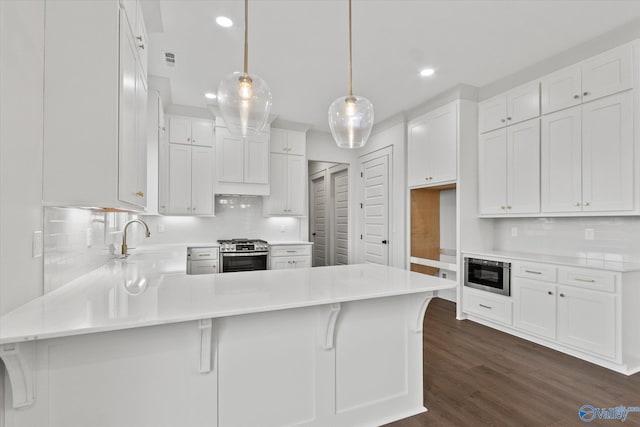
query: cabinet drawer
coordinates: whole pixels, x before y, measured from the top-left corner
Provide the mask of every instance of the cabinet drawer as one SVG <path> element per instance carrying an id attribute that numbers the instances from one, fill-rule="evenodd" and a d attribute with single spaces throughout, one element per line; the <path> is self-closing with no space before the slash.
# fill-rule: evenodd
<path id="1" fill-rule="evenodd" d="M 494 321 L 510 325 L 512 324 L 512 303 L 508 298 L 496 296 L 486 292 L 465 288 L 463 296 L 464 303 L 463 306 L 465 312 L 478 315 Z"/>
<path id="2" fill-rule="evenodd" d="M 596 270 L 576 268 L 571 268 L 561 267 L 559 271 L 558 283 L 569 285 L 585 288 L 609 292 L 615 292 L 616 273 L 607 271 Z"/>
<path id="3" fill-rule="evenodd" d="M 203 274 L 209 274 L 218 273 L 218 260 L 199 260 L 197 261 L 191 261 L 188 266 L 188 269 L 187 273 L 192 275 Z"/>
<path id="4" fill-rule="evenodd" d="M 547 282 L 555 283 L 557 279 L 557 271 L 556 267 L 550 265 L 544 264 L 525 262 L 513 263 L 513 269 L 512 269 L 514 276 Z"/>
<path id="5" fill-rule="evenodd" d="M 215 249 L 211 248 L 189 248 L 188 252 L 191 260 L 193 261 L 200 260 L 217 260 L 218 258 L 219 251 L 216 247 Z"/>
<path id="6" fill-rule="evenodd" d="M 270 250 L 271 256 L 286 256 L 307 255 L 311 255 L 311 245 L 286 245 L 282 246 L 272 246 Z"/>

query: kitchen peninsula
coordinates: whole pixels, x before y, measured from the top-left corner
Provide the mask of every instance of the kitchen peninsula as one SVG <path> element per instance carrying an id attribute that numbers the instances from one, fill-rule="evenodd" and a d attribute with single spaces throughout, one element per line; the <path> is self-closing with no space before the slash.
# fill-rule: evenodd
<path id="1" fill-rule="evenodd" d="M 424 314 L 435 291 L 455 287 L 453 282 L 381 265 L 357 265 L 190 276 L 170 268 L 172 264 L 145 253 L 124 261 L 116 260 L 0 318 L 0 355 L 7 368 L 11 385 L 5 396 L 6 426 L 218 426 L 339 426 L 378 425 L 423 412 L 422 329 Z"/>

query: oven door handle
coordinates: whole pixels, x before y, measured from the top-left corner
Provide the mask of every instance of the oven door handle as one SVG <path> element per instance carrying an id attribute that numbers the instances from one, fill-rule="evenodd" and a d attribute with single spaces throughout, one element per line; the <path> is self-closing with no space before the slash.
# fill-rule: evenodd
<path id="1" fill-rule="evenodd" d="M 224 252 L 220 254 L 224 257 L 237 257 L 258 256 L 263 256 L 268 255 L 268 252 L 247 252 L 239 253 L 241 252 L 230 253 Z"/>

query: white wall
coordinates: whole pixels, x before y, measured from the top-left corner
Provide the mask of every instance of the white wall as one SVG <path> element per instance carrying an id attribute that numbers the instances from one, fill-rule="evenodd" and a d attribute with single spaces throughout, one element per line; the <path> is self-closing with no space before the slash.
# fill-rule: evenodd
<path id="1" fill-rule="evenodd" d="M 0 8 L 0 195 L 0 315 L 5 313 L 43 294 L 43 258 L 32 258 L 32 242 L 33 232 L 43 230 L 42 207 L 43 99 L 44 65 L 44 1 L 1 0 Z"/>

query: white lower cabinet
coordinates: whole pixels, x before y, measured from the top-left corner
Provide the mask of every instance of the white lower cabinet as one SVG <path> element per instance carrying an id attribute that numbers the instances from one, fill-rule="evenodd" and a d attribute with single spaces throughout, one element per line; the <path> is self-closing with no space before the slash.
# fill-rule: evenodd
<path id="1" fill-rule="evenodd" d="M 274 270 L 281 269 L 285 269 L 306 268 L 311 267 L 311 244 L 305 244 L 303 245 L 274 245 L 270 246 L 270 269 Z"/>
<path id="2" fill-rule="evenodd" d="M 549 338 L 556 339 L 556 302 L 557 286 L 553 284 L 538 282 L 526 279 L 514 279 L 513 284 L 514 316 L 514 327 Z"/>
<path id="3" fill-rule="evenodd" d="M 616 357 L 616 295 L 568 286 L 558 286 L 557 327 L 558 340 L 563 343 L 583 350 L 610 358 Z"/>

